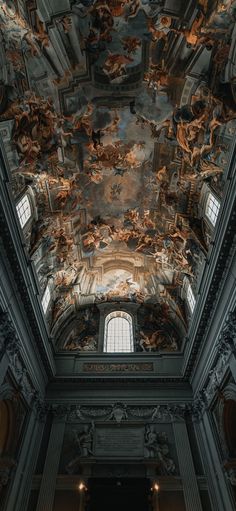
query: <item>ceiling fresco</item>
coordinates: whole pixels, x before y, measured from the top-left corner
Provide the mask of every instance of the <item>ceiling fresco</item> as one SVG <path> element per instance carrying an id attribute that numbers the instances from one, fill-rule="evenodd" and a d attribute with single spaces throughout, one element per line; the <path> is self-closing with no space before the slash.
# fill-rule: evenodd
<path id="1" fill-rule="evenodd" d="M 29 254 L 35 265 L 42 293 L 49 283 L 52 297 L 47 317 L 52 329 L 71 313 L 86 310 L 87 316 L 80 320 L 66 341 L 65 349 L 86 349 L 96 350 L 96 325 L 89 324 L 89 306 L 102 301 L 132 301 L 140 304 L 139 348 L 143 351 L 158 350 L 174 351 L 180 348 L 179 335 L 170 318 L 176 315 L 186 331 L 188 320 L 183 291 L 186 280 L 196 289 L 199 273 L 208 251 L 212 233 L 204 219 L 201 205 L 204 189 L 212 189 L 220 199 L 224 185 L 224 167 L 227 149 L 221 132 L 227 128 L 233 135 L 236 107 L 228 60 L 233 51 L 236 2 L 228 0 L 191 2 L 138 0 L 91 0 L 51 2 L 47 7 L 41 0 L 9 1 L 0 2 L 0 51 L 3 64 L 0 77 L 0 126 L 11 126 L 11 147 L 15 155 L 15 163 L 12 167 L 12 189 L 16 201 L 25 192 L 30 194 L 33 217 L 24 230 Z M 141 312 L 148 306 L 165 311 L 165 321 L 157 324 L 152 311 Z M 165 335 L 162 331 L 164 324 L 169 324 Z"/>

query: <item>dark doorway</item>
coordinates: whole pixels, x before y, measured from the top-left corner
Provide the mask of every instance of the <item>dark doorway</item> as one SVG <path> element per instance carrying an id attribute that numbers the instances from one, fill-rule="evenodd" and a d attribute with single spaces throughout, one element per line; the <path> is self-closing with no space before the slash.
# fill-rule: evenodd
<path id="1" fill-rule="evenodd" d="M 134 509 L 137 511 L 149 511 L 150 509 L 149 505 L 150 483 L 148 479 L 134 478 L 123 478 L 117 479 L 109 478 L 103 479 L 95 478 L 90 480 L 88 486 L 88 511 L 130 511 Z"/>

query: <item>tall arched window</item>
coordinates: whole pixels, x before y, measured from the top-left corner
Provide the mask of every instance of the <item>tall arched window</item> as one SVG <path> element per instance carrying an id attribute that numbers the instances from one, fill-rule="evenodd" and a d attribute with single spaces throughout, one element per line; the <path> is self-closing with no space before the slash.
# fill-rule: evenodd
<path id="1" fill-rule="evenodd" d="M 134 352 L 133 334 L 132 321 L 132 317 L 128 313 L 121 311 L 116 311 L 109 314 L 108 315 L 105 320 L 105 328 L 104 351 L 111 353 L 120 352 Z"/>

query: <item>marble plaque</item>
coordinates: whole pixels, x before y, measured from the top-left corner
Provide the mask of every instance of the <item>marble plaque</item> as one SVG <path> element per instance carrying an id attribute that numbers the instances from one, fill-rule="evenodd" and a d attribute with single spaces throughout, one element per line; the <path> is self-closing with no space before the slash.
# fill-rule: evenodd
<path id="1" fill-rule="evenodd" d="M 141 427 L 108 427 L 96 428 L 95 439 L 95 456 L 102 457 L 110 457 L 114 456 L 121 457 L 127 456 L 134 457 L 143 457 L 143 449 L 144 429 Z"/>
<path id="2" fill-rule="evenodd" d="M 142 363 L 84 363 L 83 366 L 83 371 L 88 372 L 100 373 L 115 372 L 133 373 L 134 372 L 152 372 L 154 368 L 152 363 L 144 363 L 140 362 Z"/>

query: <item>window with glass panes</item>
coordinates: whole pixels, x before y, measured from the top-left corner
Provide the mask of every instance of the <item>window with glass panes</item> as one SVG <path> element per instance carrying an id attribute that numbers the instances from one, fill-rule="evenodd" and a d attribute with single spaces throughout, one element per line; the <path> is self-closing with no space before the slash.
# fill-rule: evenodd
<path id="1" fill-rule="evenodd" d="M 22 199 L 16 204 L 16 208 L 17 212 L 21 227 L 23 228 L 31 216 L 31 208 L 29 200 L 27 193 L 26 195 L 24 195 Z"/>
<path id="2" fill-rule="evenodd" d="M 220 207 L 220 203 L 218 199 L 211 193 L 210 192 L 207 199 L 206 208 L 206 215 L 208 219 L 209 219 L 213 226 L 215 226 L 216 222 Z"/>
<path id="3" fill-rule="evenodd" d="M 133 342 L 133 338 L 132 317 L 128 313 L 121 311 L 116 311 L 111 313 L 106 317 L 105 322 L 105 328 L 104 351 L 106 352 L 113 353 L 117 352 L 122 353 L 133 352 L 134 348 Z"/>
<path id="4" fill-rule="evenodd" d="M 44 313 L 46 313 L 50 300 L 50 298 L 51 296 L 49 287 L 47 286 L 42 299 L 42 305 Z"/>
<path id="5" fill-rule="evenodd" d="M 187 292 L 187 299 L 191 312 L 193 312 L 195 306 L 196 300 L 191 287 L 192 286 L 188 285 Z"/>

